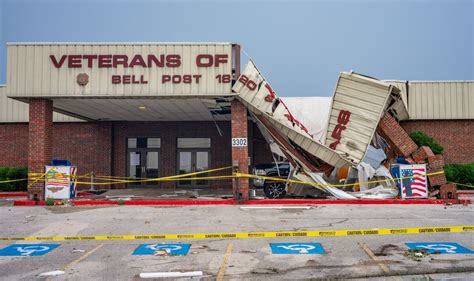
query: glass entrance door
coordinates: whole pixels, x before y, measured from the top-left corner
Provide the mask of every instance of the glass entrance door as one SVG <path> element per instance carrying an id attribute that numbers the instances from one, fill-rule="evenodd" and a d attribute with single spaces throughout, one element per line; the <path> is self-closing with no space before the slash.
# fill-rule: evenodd
<path id="1" fill-rule="evenodd" d="M 128 141 L 128 153 L 127 157 L 128 173 L 128 177 L 138 179 L 136 180 L 156 178 L 159 177 L 159 151 L 160 143 L 159 139 L 153 138 L 130 138 Z M 128 184 L 131 186 L 154 186 L 158 185 L 159 181 L 149 181 L 145 180 L 138 182 Z"/>
<path id="2" fill-rule="evenodd" d="M 194 165 L 195 169 L 195 172 L 199 172 L 209 170 L 209 152 L 207 151 L 195 151 L 195 161 Z M 209 186 L 209 181 L 207 180 L 195 180 L 195 186 L 198 187 L 205 187 Z M 200 177 L 208 177 L 208 173 L 202 173 L 196 176 Z"/>
<path id="3" fill-rule="evenodd" d="M 196 172 L 204 171 L 209 169 L 209 159 L 210 154 L 208 150 L 193 149 L 189 149 L 183 150 L 183 149 L 178 151 L 178 174 L 186 174 Z M 192 188 L 201 187 L 209 187 L 209 180 L 184 180 L 186 179 L 178 181 L 178 187 L 188 187 Z M 209 175 L 205 173 L 194 176 L 189 177 L 206 177 Z"/>
<path id="4" fill-rule="evenodd" d="M 135 150 L 129 151 L 128 164 L 129 162 L 129 177 L 138 179 L 136 180 L 155 178 L 159 177 L 159 151 L 151 151 L 144 149 L 139 149 Z M 156 186 L 158 183 L 158 181 L 144 181 L 142 182 L 130 183 L 131 185 L 136 186 Z"/>

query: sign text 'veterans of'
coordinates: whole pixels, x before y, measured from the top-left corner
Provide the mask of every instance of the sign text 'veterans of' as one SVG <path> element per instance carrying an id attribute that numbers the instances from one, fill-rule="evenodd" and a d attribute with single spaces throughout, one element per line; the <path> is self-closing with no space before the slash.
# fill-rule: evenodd
<path id="1" fill-rule="evenodd" d="M 50 55 L 50 59 L 54 67 L 59 68 L 72 68 L 129 68 L 178 68 L 183 66 L 183 60 L 181 55 L 177 54 L 164 54 L 156 55 L 152 54 L 144 55 L 138 54 L 131 56 L 123 54 L 83 54 L 81 55 L 64 55 L 60 56 Z M 229 63 L 229 54 L 199 54 L 194 58 L 195 65 L 199 68 L 204 68 L 219 67 L 225 64 Z M 199 83 L 202 77 L 199 73 L 191 73 L 187 74 L 165 74 L 161 75 L 161 83 L 184 84 Z M 112 75 L 111 80 L 112 84 L 147 84 L 148 82 L 143 75 Z M 231 83 L 231 74 L 220 74 L 215 77 L 217 83 Z"/>

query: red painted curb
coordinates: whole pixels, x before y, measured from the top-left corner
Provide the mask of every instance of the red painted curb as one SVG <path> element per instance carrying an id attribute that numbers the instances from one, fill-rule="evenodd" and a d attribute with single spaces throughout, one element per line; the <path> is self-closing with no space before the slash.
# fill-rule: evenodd
<path id="1" fill-rule="evenodd" d="M 369 205 L 374 204 L 378 205 L 393 204 L 403 204 L 401 205 L 409 204 L 444 204 L 448 203 L 455 204 L 466 204 L 466 200 L 469 205 L 471 200 L 466 199 L 461 199 L 457 200 L 453 199 L 442 200 L 425 199 L 407 199 L 403 200 L 399 199 L 385 199 L 379 200 L 375 199 L 353 200 L 342 200 L 320 199 L 266 199 L 264 200 L 248 200 L 245 204 L 256 204 L 260 205 L 267 204 L 313 204 L 317 205 L 330 204 L 350 204 Z"/>
<path id="2" fill-rule="evenodd" d="M 28 195 L 28 193 L 26 192 L 1 192 L 0 195 L 0 197 L 27 197 Z"/>
<path id="3" fill-rule="evenodd" d="M 70 200 L 70 202 L 74 205 L 118 205 L 119 202 L 116 200 Z"/>
<path id="4" fill-rule="evenodd" d="M 138 200 L 124 201 L 125 206 L 126 205 L 232 205 L 239 204 L 237 200 L 230 199 L 214 200 L 204 200 L 176 199 L 174 200 Z"/>
<path id="5" fill-rule="evenodd" d="M 25 200 L 15 200 L 13 205 L 16 206 L 42 206 L 46 205 L 46 202 L 44 201 Z"/>
<path id="6" fill-rule="evenodd" d="M 474 191 L 457 191 L 457 194 L 460 195 L 470 195 L 474 196 Z"/>
<path id="7" fill-rule="evenodd" d="M 121 205 L 119 204 L 126 205 L 227 205 L 236 204 L 239 202 L 235 200 L 199 200 L 178 199 L 174 200 L 126 200 L 122 202 L 124 203 L 119 203 L 119 200 L 71 200 L 69 201 L 75 205 Z"/>
<path id="8" fill-rule="evenodd" d="M 263 200 L 249 200 L 246 202 L 240 204 L 251 205 L 328 205 L 332 204 L 365 205 L 388 205 L 433 204 L 471 204 L 471 199 L 462 199 L 456 200 L 452 199 L 444 200 L 419 199 L 395 200 L 338 200 L 316 199 L 265 199 Z M 70 200 L 71 204 L 78 205 L 144 205 L 142 206 L 151 205 L 182 205 L 236 205 L 240 203 L 239 201 L 231 199 L 219 200 L 201 200 L 179 199 L 173 200 L 130 200 L 126 201 L 112 200 Z M 14 206 L 34 206 L 38 205 L 42 206 L 46 205 L 44 201 L 22 200 L 14 200 Z"/>

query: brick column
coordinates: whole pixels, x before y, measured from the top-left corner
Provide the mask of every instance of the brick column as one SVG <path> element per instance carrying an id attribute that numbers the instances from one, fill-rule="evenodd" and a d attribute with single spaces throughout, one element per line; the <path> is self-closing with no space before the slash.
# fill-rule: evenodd
<path id="1" fill-rule="evenodd" d="M 235 99 L 231 102 L 231 138 L 248 138 L 248 132 L 247 109 L 241 102 Z M 242 173 L 249 173 L 248 165 L 249 167 L 248 158 L 248 146 L 243 147 L 232 147 L 232 164 L 237 167 L 238 171 Z M 238 179 L 234 179 L 233 184 L 233 193 L 235 199 L 248 200 L 249 194 L 249 178 L 240 178 Z M 250 142 L 247 140 L 247 144 Z"/>
<path id="2" fill-rule="evenodd" d="M 50 163 L 52 156 L 52 137 L 53 123 L 52 119 L 53 111 L 53 101 L 46 99 L 30 99 L 29 110 L 29 128 L 28 167 L 29 173 L 44 173 L 44 166 Z M 40 181 L 36 183 L 32 183 L 35 181 L 29 181 L 29 186 L 28 191 L 30 199 L 36 199 L 40 200 L 44 199 L 44 182 Z"/>

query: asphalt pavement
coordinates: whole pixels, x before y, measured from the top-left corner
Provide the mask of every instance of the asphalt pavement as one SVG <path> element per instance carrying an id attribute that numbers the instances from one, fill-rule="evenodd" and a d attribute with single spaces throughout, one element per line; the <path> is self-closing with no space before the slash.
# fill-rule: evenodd
<path id="1" fill-rule="evenodd" d="M 335 278 L 378 279 L 385 280 L 474 279 L 474 254 L 462 253 L 442 253 L 443 249 L 435 253 L 422 252 L 417 254 L 408 250 L 406 243 L 415 242 L 449 245 L 456 243 L 468 249 L 474 250 L 474 232 L 458 233 L 429 233 L 405 235 L 387 235 L 320 237 L 289 237 L 233 239 L 183 239 L 47 241 L 0 241 L 0 248 L 5 248 L 13 244 L 60 244 L 57 248 L 38 256 L 0 256 L 0 280 L 41 280 L 40 274 L 57 270 L 65 272 L 48 280 L 141 280 L 140 273 L 161 272 L 187 272 L 202 271 L 202 280 L 236 280 L 247 279 L 258 280 L 269 279 L 273 280 Z M 0 237 L 125 235 L 177 233 L 184 234 L 197 233 L 275 231 L 338 230 L 369 228 L 387 228 L 474 225 L 473 207 L 458 205 L 320 205 L 294 209 L 242 209 L 238 206 L 189 206 L 171 207 L 131 206 L 81 207 L 62 206 L 46 207 L 0 207 Z M 171 250 L 162 251 L 162 245 L 137 249 L 142 244 L 161 244 L 173 244 L 186 248 L 185 244 L 192 244 L 185 255 L 175 255 Z M 34 248 L 23 246 L 23 254 Z M 289 243 L 276 245 L 271 250 L 270 243 Z M 151 249 L 152 254 L 143 255 Z"/>

